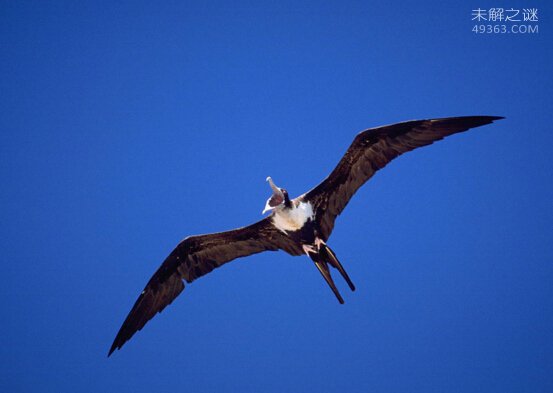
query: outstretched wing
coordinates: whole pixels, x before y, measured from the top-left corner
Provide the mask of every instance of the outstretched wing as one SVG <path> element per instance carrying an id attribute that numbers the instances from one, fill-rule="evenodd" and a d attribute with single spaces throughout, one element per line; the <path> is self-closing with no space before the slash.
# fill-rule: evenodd
<path id="1" fill-rule="evenodd" d="M 275 251 L 281 248 L 287 250 L 289 246 L 282 234 L 275 230 L 268 217 L 258 222 L 249 226 L 225 232 L 188 237 L 178 244 L 151 278 L 135 303 L 119 331 L 110 349 L 108 356 L 116 349 L 120 349 L 135 333 L 143 328 L 145 324 L 174 300 L 184 289 L 184 279 L 189 283 L 222 265 L 237 258 L 246 256 L 265 251 Z"/>
<path id="2" fill-rule="evenodd" d="M 328 238 L 332 231 L 336 217 L 342 212 L 355 192 L 380 169 L 398 156 L 419 147 L 429 145 L 450 135 L 465 131 L 471 128 L 488 124 L 503 117 L 485 116 L 468 116 L 423 120 L 409 121 L 365 130 L 358 134 L 337 166 L 325 180 L 313 189 L 301 197 L 306 201 L 310 201 L 314 207 L 324 241 Z"/>

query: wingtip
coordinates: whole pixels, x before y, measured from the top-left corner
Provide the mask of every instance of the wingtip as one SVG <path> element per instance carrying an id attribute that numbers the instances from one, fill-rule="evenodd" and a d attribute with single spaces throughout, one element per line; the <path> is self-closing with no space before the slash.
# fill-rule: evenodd
<path id="1" fill-rule="evenodd" d="M 468 116 L 449 117 L 441 118 L 437 118 L 430 120 L 439 122 L 444 121 L 460 121 L 458 120 L 465 121 L 470 121 L 491 122 L 498 120 L 505 119 L 505 117 L 503 116 L 480 115 L 479 115 L 472 115 Z"/>
<path id="2" fill-rule="evenodd" d="M 501 120 L 506 118 L 502 116 L 479 116 L 480 120 L 481 118 L 483 122 L 484 123 L 480 125 L 483 125 L 490 124 L 496 121 Z"/>
<path id="3" fill-rule="evenodd" d="M 495 121 L 504 119 L 506 117 L 500 116 L 492 116 L 484 115 L 482 116 L 476 116 L 472 117 L 477 124 L 478 122 L 477 126 L 485 125 L 493 123 Z"/>
<path id="4" fill-rule="evenodd" d="M 490 124 L 498 120 L 506 118 L 502 116 L 476 115 L 466 116 L 443 118 L 439 118 L 431 120 L 431 122 L 441 123 L 445 125 L 450 124 L 457 126 L 466 127 L 465 131 L 466 130 L 471 128 L 478 127 Z"/>
<path id="5" fill-rule="evenodd" d="M 117 340 L 115 340 L 110 348 L 110 349 L 107 356 L 109 358 L 114 352 L 122 347 L 122 345 L 119 345 L 117 342 Z"/>

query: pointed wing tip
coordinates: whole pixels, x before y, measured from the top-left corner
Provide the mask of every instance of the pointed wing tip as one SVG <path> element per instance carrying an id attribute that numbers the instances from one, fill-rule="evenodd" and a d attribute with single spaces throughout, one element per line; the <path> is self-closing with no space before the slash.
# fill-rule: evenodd
<path id="1" fill-rule="evenodd" d="M 497 120 L 505 119 L 505 117 L 503 116 L 478 115 L 473 115 L 471 116 L 450 117 L 446 118 L 438 118 L 431 120 L 436 122 L 451 121 L 462 121 L 479 124 L 479 125 L 483 125 L 491 123 Z"/>
<path id="2" fill-rule="evenodd" d="M 493 123 L 495 121 L 500 120 L 506 118 L 502 116 L 471 116 L 470 119 L 474 121 L 475 126 L 481 126 Z"/>
<path id="3" fill-rule="evenodd" d="M 501 120 L 506 118 L 503 116 L 482 116 L 486 118 L 487 118 L 492 122 L 497 120 Z"/>
<path id="4" fill-rule="evenodd" d="M 490 124 L 498 120 L 506 118 L 502 116 L 474 115 L 472 116 L 463 116 L 457 117 L 441 118 L 431 119 L 430 122 L 431 124 L 435 124 L 442 127 L 450 128 L 450 134 L 465 131 L 472 128 L 479 127 Z"/>
<path id="5" fill-rule="evenodd" d="M 120 345 L 119 346 L 115 340 L 111 347 L 108 353 L 107 357 L 109 358 L 115 351 L 116 350 L 121 348 L 123 344 Z"/>
<path id="6" fill-rule="evenodd" d="M 490 124 L 496 121 L 504 119 L 506 117 L 500 116 L 475 116 L 474 119 L 474 126 L 478 127 L 481 126 Z"/>

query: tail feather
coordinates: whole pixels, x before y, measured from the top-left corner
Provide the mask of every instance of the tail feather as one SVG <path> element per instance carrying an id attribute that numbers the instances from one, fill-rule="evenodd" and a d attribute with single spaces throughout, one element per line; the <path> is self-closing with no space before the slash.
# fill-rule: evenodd
<path id="1" fill-rule="evenodd" d="M 355 287 L 353 283 L 349 277 L 347 273 L 339 261 L 332 249 L 325 244 L 322 244 L 320 250 L 320 254 L 323 260 L 327 262 L 333 267 L 338 270 L 347 283 L 351 290 L 351 291 L 355 291 Z"/>
<path id="2" fill-rule="evenodd" d="M 323 277 L 331 289 L 338 300 L 340 304 L 344 304 L 344 301 L 335 284 L 330 274 L 330 272 L 328 266 L 326 262 L 321 260 L 316 261 L 316 260 L 312 258 L 316 266 Z"/>
<path id="3" fill-rule="evenodd" d="M 318 252 L 316 252 L 312 249 L 306 250 L 307 255 L 312 259 L 315 265 L 329 286 L 340 303 L 344 305 L 344 301 L 335 284 L 331 276 L 328 265 L 329 265 L 338 270 L 347 283 L 351 290 L 354 291 L 355 287 L 345 270 L 337 258 L 334 252 L 325 244 L 321 242 L 318 246 Z"/>

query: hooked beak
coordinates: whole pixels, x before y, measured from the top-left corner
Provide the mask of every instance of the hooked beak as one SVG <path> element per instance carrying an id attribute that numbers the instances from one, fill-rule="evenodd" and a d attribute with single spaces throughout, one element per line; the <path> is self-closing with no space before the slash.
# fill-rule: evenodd
<path id="1" fill-rule="evenodd" d="M 262 214 L 265 214 L 266 212 L 274 210 L 276 206 L 277 206 L 282 202 L 278 202 L 278 200 L 282 201 L 284 199 L 284 195 L 280 189 L 275 185 L 271 177 L 267 177 L 266 181 L 268 181 L 270 186 L 273 191 L 273 195 L 272 196 L 267 202 L 263 211 L 262 210 Z M 271 201 L 276 201 L 277 203 L 273 206 L 271 206 Z"/>
<path id="2" fill-rule="evenodd" d="M 282 195 L 282 193 L 279 188 L 275 185 L 271 177 L 270 176 L 266 178 L 266 181 L 270 183 L 269 184 L 271 188 L 272 189 L 274 194 Z"/>

